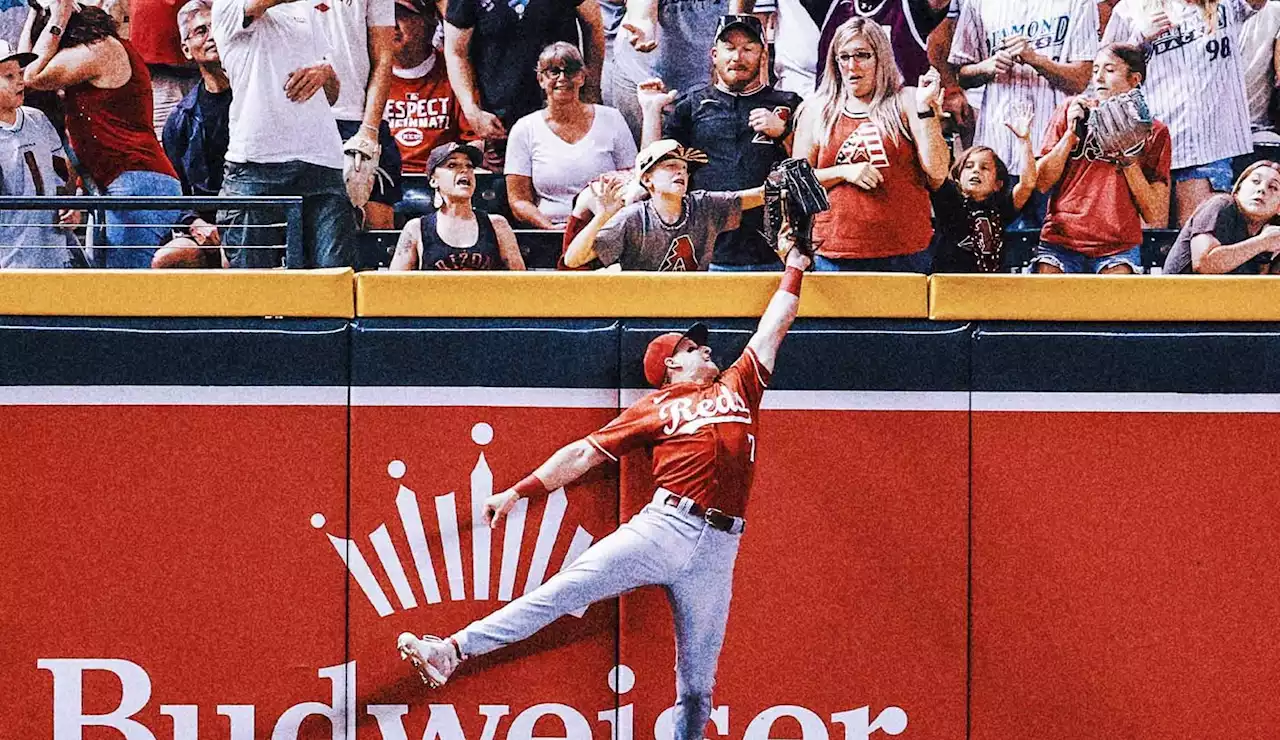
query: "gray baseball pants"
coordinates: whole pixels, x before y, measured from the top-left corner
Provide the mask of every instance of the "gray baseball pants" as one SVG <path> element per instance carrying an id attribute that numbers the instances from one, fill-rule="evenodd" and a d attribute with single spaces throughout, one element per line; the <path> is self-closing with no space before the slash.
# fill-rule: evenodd
<path id="1" fill-rule="evenodd" d="M 670 492 L 659 488 L 651 504 L 617 530 L 593 545 L 568 567 L 531 592 L 515 600 L 485 618 L 475 621 L 453 636 L 465 656 L 481 655 L 527 638 L 561 616 L 646 585 L 663 585 L 673 612 L 676 647 L 676 700 L 673 721 L 675 740 L 702 740 L 712 706 L 712 695 L 718 658 L 723 642 L 731 596 L 733 570 L 741 534 L 719 531 L 688 511 L 692 502 L 685 498 L 677 508 L 663 504 Z M 739 521 L 734 532 L 743 529 Z"/>

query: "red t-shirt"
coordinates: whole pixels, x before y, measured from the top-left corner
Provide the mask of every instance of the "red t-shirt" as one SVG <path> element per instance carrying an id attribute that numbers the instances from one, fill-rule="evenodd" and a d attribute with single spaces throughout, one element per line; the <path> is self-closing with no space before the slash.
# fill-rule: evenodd
<path id="1" fill-rule="evenodd" d="M 692 499 L 706 508 L 716 508 L 733 516 L 744 516 L 754 472 L 759 404 L 771 376 L 749 347 L 741 357 L 707 386 L 689 382 L 668 385 L 636 402 L 606 426 L 588 436 L 586 441 L 615 462 L 628 452 L 643 447 L 652 448 L 653 474 L 657 486 Z"/>
<path id="2" fill-rule="evenodd" d="M 188 63 L 182 52 L 180 31 L 177 25 L 177 12 L 184 1 L 176 0 L 133 0 L 130 5 L 131 25 L 130 41 L 146 63 L 151 64 L 184 65 Z"/>
<path id="3" fill-rule="evenodd" d="M 841 114 L 830 139 L 820 146 L 817 168 L 826 168 L 841 164 L 869 162 L 879 170 L 884 179 L 881 185 L 869 191 L 843 181 L 829 190 L 831 210 L 815 215 L 813 237 L 819 253 L 825 257 L 843 259 L 877 258 L 912 254 L 927 248 L 933 236 L 930 199 L 925 177 L 912 142 L 900 131 L 896 143 L 866 117 Z"/>
<path id="4" fill-rule="evenodd" d="M 437 53 L 415 71 L 422 71 L 422 75 L 408 78 L 393 73 L 384 114 L 402 157 L 402 172 L 425 174 L 426 161 L 432 149 L 440 144 L 477 138 L 468 129 L 455 95 L 449 83 L 443 58 Z"/>
<path id="5" fill-rule="evenodd" d="M 1051 198 L 1040 240 L 1095 258 L 1108 256 L 1129 250 L 1143 242 L 1141 215 L 1124 175 L 1116 164 L 1106 160 L 1092 139 L 1086 138 L 1072 152 L 1055 193 Z M 1138 161 L 1149 181 L 1169 183 L 1172 149 L 1170 133 L 1163 123 L 1155 121 L 1145 148 Z M 1067 132 L 1067 109 L 1073 99 L 1069 99 L 1058 107 L 1043 140 L 1041 156 L 1048 154 Z"/>

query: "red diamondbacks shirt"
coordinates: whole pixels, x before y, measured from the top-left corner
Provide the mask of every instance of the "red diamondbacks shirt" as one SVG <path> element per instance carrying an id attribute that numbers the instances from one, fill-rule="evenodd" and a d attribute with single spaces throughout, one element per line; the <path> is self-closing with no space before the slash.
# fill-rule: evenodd
<path id="1" fill-rule="evenodd" d="M 638 401 L 610 423 L 585 439 L 614 462 L 633 449 L 651 447 L 655 485 L 690 498 L 706 508 L 715 508 L 733 516 L 744 516 L 754 472 L 759 406 L 771 374 L 761 364 L 750 347 L 709 385 L 687 382 L 668 385 Z"/>

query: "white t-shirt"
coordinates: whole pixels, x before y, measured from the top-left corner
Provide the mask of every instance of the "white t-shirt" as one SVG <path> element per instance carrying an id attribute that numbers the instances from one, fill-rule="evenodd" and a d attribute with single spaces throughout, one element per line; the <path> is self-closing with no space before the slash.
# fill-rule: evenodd
<path id="1" fill-rule="evenodd" d="M 1280 33 L 1280 2 L 1269 2 L 1254 16 L 1245 22 L 1240 38 L 1241 52 L 1244 57 L 1244 77 L 1248 108 L 1253 130 L 1272 129 L 1273 125 L 1268 116 L 1268 107 L 1276 77 L 1274 66 L 1274 49 Z"/>
<path id="2" fill-rule="evenodd" d="M 817 66 L 823 61 L 818 59 L 818 50 L 821 32 L 819 27 L 798 0 L 770 0 L 770 4 L 776 4 L 774 51 L 774 69 L 777 76 L 776 89 L 794 92 L 805 98 L 814 92 Z M 758 2 L 755 6 L 757 12 L 762 10 L 763 3 Z"/>
<path id="3" fill-rule="evenodd" d="M 1092 62 L 1098 49 L 1098 14 L 1095 0 L 965 0 L 961 5 L 949 62 L 958 65 L 976 64 L 992 56 L 1007 37 L 1020 34 L 1030 37 L 1038 52 L 1061 63 Z M 1000 76 L 985 86 L 981 105 L 977 107 L 977 127 L 974 143 L 991 147 L 1015 174 L 1023 168 L 1023 147 L 1005 125 L 1017 104 L 1029 103 L 1033 110 L 1033 149 L 1039 152 L 1043 135 L 1056 108 L 1068 95 L 1056 89 L 1030 66 L 1018 63 L 1011 74 Z"/>
<path id="4" fill-rule="evenodd" d="M 559 227 L 566 222 L 572 210 L 573 199 L 593 179 L 605 172 L 633 167 L 637 153 L 636 144 L 620 112 L 610 107 L 594 105 L 595 117 L 589 132 L 575 144 L 569 144 L 552 132 L 545 120 L 545 110 L 536 111 L 519 119 L 511 129 L 506 152 L 505 173 L 532 177 L 539 210 Z"/>
<path id="5" fill-rule="evenodd" d="M 59 188 L 66 184 L 53 165 L 54 157 L 66 159 L 61 140 L 52 125 L 41 111 L 23 106 L 17 109 L 17 118 L 12 126 L 0 124 L 0 196 L 43 196 L 60 194 Z M 70 232 L 52 227 L 57 220 L 56 210 L 14 210 L 0 211 L 0 269 L 21 268 L 60 268 L 69 266 L 70 256 L 68 249 Z"/>
<path id="6" fill-rule="evenodd" d="M 1175 27 L 1152 41 L 1148 58 L 1148 80 L 1142 85 L 1152 116 L 1168 125 L 1172 139 L 1172 168 L 1176 170 L 1210 163 L 1252 151 L 1250 121 L 1245 96 L 1239 37 L 1244 21 L 1255 12 L 1244 0 L 1221 0 L 1215 29 L 1210 33 L 1201 8 L 1178 0 L 1165 0 L 1162 7 Z M 1116 5 L 1102 41 L 1140 43 L 1145 10 L 1142 1 L 1122 0 Z"/>
<path id="7" fill-rule="evenodd" d="M 376 27 L 395 27 L 394 0 L 313 0 L 315 8 L 329 40 L 332 52 L 330 58 L 341 84 L 338 101 L 332 108 L 336 120 L 358 121 L 363 119 L 367 88 L 371 71 L 371 51 L 368 39 L 368 29 Z"/>
<path id="8" fill-rule="evenodd" d="M 283 91 L 289 74 L 302 67 L 313 65 L 330 55 L 328 45 L 311 5 L 300 1 L 273 6 L 246 27 L 243 23 L 247 0 L 214 0 L 212 11 L 213 34 L 233 91 L 230 113 L 230 141 L 225 161 L 237 163 L 273 163 L 300 161 L 336 169 L 343 167 L 342 141 L 323 89 L 301 104 L 290 101 Z"/>

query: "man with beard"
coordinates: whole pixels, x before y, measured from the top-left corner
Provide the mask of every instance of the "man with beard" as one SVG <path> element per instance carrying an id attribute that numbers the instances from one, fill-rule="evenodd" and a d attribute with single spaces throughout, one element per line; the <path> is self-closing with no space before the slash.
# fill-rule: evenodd
<path id="1" fill-rule="evenodd" d="M 680 91 L 665 92 L 662 80 L 654 79 L 640 83 L 638 93 L 643 112 L 642 148 L 664 137 L 707 153 L 710 162 L 692 173 L 691 190 L 736 191 L 759 187 L 775 164 L 789 156 L 792 117 L 802 98 L 761 83 L 761 69 L 765 53 L 760 21 L 752 15 L 730 15 L 722 17 L 711 53 L 715 78 L 713 83 L 680 96 L 665 120 L 659 120 L 663 109 Z M 738 229 L 720 234 L 716 241 L 710 271 L 782 271 L 782 263 L 763 237 L 763 210 L 745 211 Z"/>
<path id="2" fill-rule="evenodd" d="M 177 19 L 184 56 L 198 66 L 201 80 L 177 105 L 165 123 L 162 140 L 165 152 L 173 165 L 186 195 L 209 197 L 218 195 L 222 185 L 225 156 L 229 143 L 229 120 L 231 101 L 231 88 L 211 32 L 211 0 L 189 0 L 178 12 Z M 152 261 L 152 267 L 222 267 L 219 230 L 215 224 L 216 212 L 187 211 L 180 220 L 184 228 L 174 230 L 173 239 L 156 253 Z"/>

